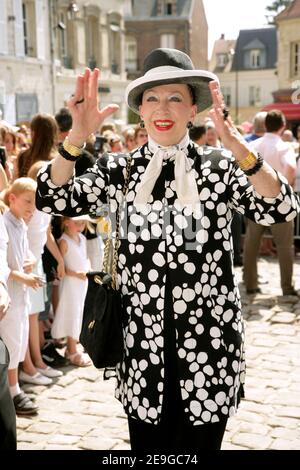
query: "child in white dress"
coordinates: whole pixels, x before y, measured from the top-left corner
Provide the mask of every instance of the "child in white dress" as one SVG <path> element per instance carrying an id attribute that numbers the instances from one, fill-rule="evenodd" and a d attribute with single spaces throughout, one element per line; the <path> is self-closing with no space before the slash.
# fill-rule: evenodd
<path id="1" fill-rule="evenodd" d="M 59 300 L 52 327 L 51 332 L 53 338 L 57 338 L 67 337 L 67 346 L 65 355 L 73 365 L 84 367 L 91 364 L 90 358 L 77 350 L 77 345 L 81 329 L 84 304 L 87 288 L 87 279 L 86 274 L 89 269 L 89 264 L 87 256 L 86 239 L 82 233 L 86 226 L 86 216 L 81 216 L 74 218 L 63 217 L 63 234 L 59 241 L 59 247 L 65 263 L 65 277 L 61 280 L 59 288 Z"/>

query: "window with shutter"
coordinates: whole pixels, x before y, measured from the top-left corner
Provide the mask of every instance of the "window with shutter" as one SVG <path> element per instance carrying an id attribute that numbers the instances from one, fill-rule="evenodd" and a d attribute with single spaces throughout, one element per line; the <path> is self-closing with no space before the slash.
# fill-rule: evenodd
<path id="1" fill-rule="evenodd" d="M 15 55 L 18 57 L 24 57 L 25 53 L 24 35 L 23 14 L 23 5 L 21 0 L 13 0 L 13 10 L 15 18 L 14 24 L 15 40 Z"/>
<path id="2" fill-rule="evenodd" d="M 231 91 L 231 87 L 227 86 L 222 88 L 222 93 L 224 98 L 225 104 L 228 107 L 232 106 L 231 105 L 231 98 L 232 94 Z"/>
<path id="3" fill-rule="evenodd" d="M 160 42 L 161 46 L 159 47 L 166 48 L 174 48 L 175 46 L 175 35 L 173 34 L 162 34 L 160 38 Z"/>
<path id="4" fill-rule="evenodd" d="M 298 77 L 300 77 L 300 42 L 296 42 L 291 44 L 291 75 L 293 78 Z"/>
<path id="5" fill-rule="evenodd" d="M 250 86 L 249 89 L 249 105 L 252 106 L 257 106 L 255 107 L 261 106 L 261 88 L 257 86 Z"/>
<path id="6" fill-rule="evenodd" d="M 6 1 L 8 0 L 0 0 L 0 54 L 8 54 L 8 46 L 7 27 L 7 6 Z"/>
<path id="7" fill-rule="evenodd" d="M 99 34 L 98 32 L 99 28 L 98 21 L 98 17 L 90 15 L 87 20 L 86 40 L 87 44 L 87 61 L 89 68 L 93 69 L 99 65 L 98 59 L 99 55 L 99 50 L 98 46 L 99 42 Z"/>
<path id="8" fill-rule="evenodd" d="M 35 3 L 36 30 L 36 42 L 37 58 L 40 59 L 45 60 L 46 58 L 46 48 L 45 39 L 46 35 L 45 26 L 45 19 L 44 0 L 36 0 Z"/>
<path id="9" fill-rule="evenodd" d="M 136 71 L 137 69 L 137 42 L 135 38 L 133 37 L 126 37 L 125 48 L 125 66 L 127 71 Z"/>

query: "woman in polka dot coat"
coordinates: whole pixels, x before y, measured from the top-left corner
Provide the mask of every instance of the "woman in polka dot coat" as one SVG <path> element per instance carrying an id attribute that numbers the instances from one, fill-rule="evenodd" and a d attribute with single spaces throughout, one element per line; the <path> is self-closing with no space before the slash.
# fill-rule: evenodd
<path id="1" fill-rule="evenodd" d="M 189 57 L 176 49 L 156 49 L 146 57 L 144 75 L 130 84 L 126 93 L 127 104 L 140 115 L 149 134 L 149 142 L 132 153 L 129 187 L 124 202 L 122 193 L 126 171 L 127 156 L 113 154 L 104 156 L 82 176 L 74 179 L 74 161 L 88 135 L 99 127 L 104 118 L 117 109 L 112 105 L 100 111 L 97 104 L 98 70 L 87 70 L 83 76 L 78 77 L 75 95 L 68 103 L 73 117 L 73 127 L 68 140 L 50 165 L 42 170 L 38 182 L 37 207 L 44 211 L 73 217 L 85 213 L 97 213 L 104 204 L 108 204 L 113 225 L 117 209 L 121 205 L 122 223 L 118 265 L 118 280 L 127 314 L 124 326 L 124 357 L 116 369 L 117 379 L 116 396 L 122 403 L 127 414 L 132 449 L 148 451 L 219 449 L 228 417 L 235 413 L 242 395 L 245 372 L 244 351 L 244 332 L 240 299 L 232 262 L 231 220 L 234 210 L 264 225 L 286 221 L 294 218 L 299 210 L 299 201 L 286 181 L 256 155 L 250 154 L 246 143 L 240 141 L 229 118 L 224 117 L 224 106 L 217 77 L 208 72 L 195 70 Z M 188 139 L 187 126 L 194 121 L 196 113 L 214 104 L 210 113 L 226 150 L 197 146 Z"/>

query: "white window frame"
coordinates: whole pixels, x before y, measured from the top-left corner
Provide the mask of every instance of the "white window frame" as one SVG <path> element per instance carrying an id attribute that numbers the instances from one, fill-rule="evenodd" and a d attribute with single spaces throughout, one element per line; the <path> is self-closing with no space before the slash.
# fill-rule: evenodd
<path id="1" fill-rule="evenodd" d="M 0 0 L 0 54 L 8 54 L 8 43 L 7 24 L 7 5 L 6 0 Z"/>
<path id="2" fill-rule="evenodd" d="M 68 53 L 68 49 L 67 30 L 66 24 L 67 22 L 67 17 L 65 13 L 66 12 L 60 12 L 59 15 L 59 20 L 61 24 L 65 25 L 65 28 L 59 28 L 59 35 L 60 39 L 59 46 L 59 54 L 61 58 L 67 57 Z"/>
<path id="3" fill-rule="evenodd" d="M 249 89 L 249 105 L 252 106 L 260 106 L 261 104 L 261 87 L 259 86 L 250 86 Z"/>
<path id="4" fill-rule="evenodd" d="M 298 42 L 296 42 L 292 43 L 291 48 L 291 76 L 294 77 L 300 77 L 300 41 Z"/>
<path id="5" fill-rule="evenodd" d="M 42 8 L 41 0 L 36 0 L 35 2 L 31 0 L 24 0 L 21 2 L 22 22 L 23 39 L 24 47 L 24 55 L 27 57 L 37 57 L 37 47 L 38 39 L 37 32 L 38 34 L 37 18 L 39 17 L 40 21 L 42 21 L 42 15 L 41 6 Z M 45 34 L 43 29 L 41 32 L 42 36 L 40 42 L 41 49 L 45 40 L 44 38 Z"/>
<path id="6" fill-rule="evenodd" d="M 232 91 L 230 86 L 224 86 L 226 87 L 222 87 L 222 93 L 224 98 L 225 104 L 228 108 L 229 107 L 232 105 Z"/>
<path id="7" fill-rule="evenodd" d="M 125 59 L 126 69 L 129 71 L 136 71 L 137 69 L 137 61 L 138 57 L 137 48 L 137 42 L 135 38 L 133 37 L 127 37 L 125 41 Z"/>
<path id="8" fill-rule="evenodd" d="M 262 60 L 261 50 L 259 49 L 254 49 L 250 51 L 250 68 L 255 69 L 261 68 Z"/>
<path id="9" fill-rule="evenodd" d="M 225 67 L 225 66 L 227 63 L 227 54 L 223 53 L 219 53 L 218 55 L 217 53 L 217 66 L 220 67 Z"/>
<path id="10" fill-rule="evenodd" d="M 38 59 L 45 60 L 46 58 L 46 44 L 45 42 L 46 32 L 45 23 L 46 25 L 45 19 L 44 0 L 35 0 L 35 7 L 36 29 L 36 54 Z"/>
<path id="11" fill-rule="evenodd" d="M 23 22 L 23 15 L 22 0 L 13 0 L 13 12 L 15 19 L 14 23 L 15 43 L 15 53 L 16 57 L 24 57 L 25 55 L 24 39 Z"/>
<path id="12" fill-rule="evenodd" d="M 165 33 L 160 35 L 160 47 L 163 48 L 175 48 L 175 34 L 171 33 Z"/>
<path id="13" fill-rule="evenodd" d="M 98 20 L 97 16 L 93 15 L 89 15 L 87 21 L 86 39 L 87 47 L 87 63 L 92 69 L 95 66 L 99 66 L 98 60 L 99 54 L 98 43 L 99 45 L 98 30 L 99 26 L 98 24 Z"/>

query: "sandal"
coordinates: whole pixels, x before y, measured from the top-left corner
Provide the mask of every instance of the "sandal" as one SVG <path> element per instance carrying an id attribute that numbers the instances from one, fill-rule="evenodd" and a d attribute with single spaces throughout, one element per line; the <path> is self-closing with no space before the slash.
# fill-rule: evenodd
<path id="1" fill-rule="evenodd" d="M 36 415 L 38 411 L 38 406 L 35 404 L 33 402 L 22 390 L 20 393 L 13 397 L 13 401 L 16 413 L 16 414 L 21 416 L 24 415 L 29 416 Z"/>
<path id="2" fill-rule="evenodd" d="M 70 354 L 66 349 L 65 356 L 65 357 L 69 360 L 71 364 L 80 367 L 86 367 L 92 364 L 92 363 L 88 355 L 83 353 L 77 352 Z"/>

